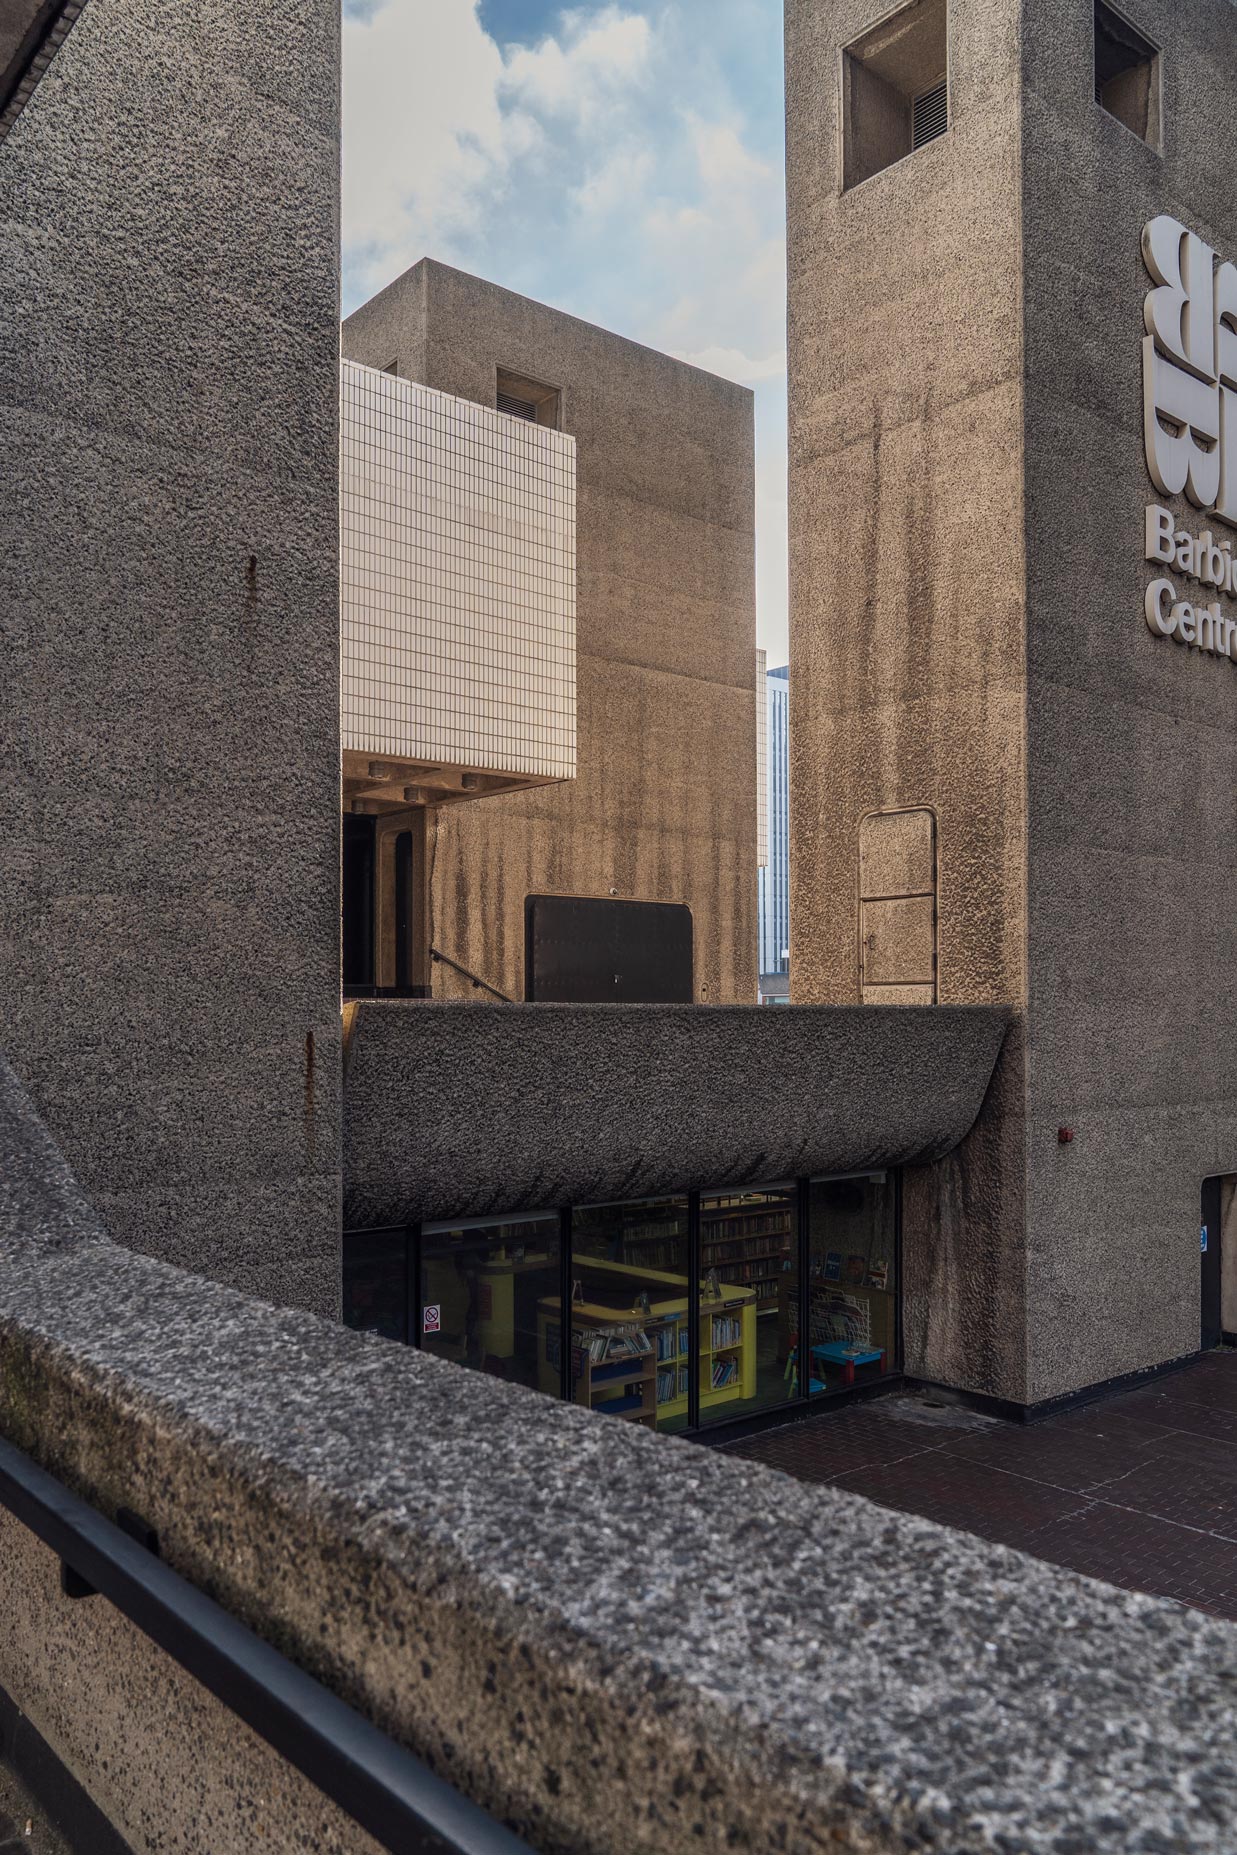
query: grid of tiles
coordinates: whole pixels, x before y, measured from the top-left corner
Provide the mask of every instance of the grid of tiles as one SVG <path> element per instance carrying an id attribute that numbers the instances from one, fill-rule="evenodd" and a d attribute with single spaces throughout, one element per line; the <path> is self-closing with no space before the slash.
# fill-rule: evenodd
<path id="1" fill-rule="evenodd" d="M 346 749 L 529 776 L 569 779 L 576 771 L 575 439 L 353 362 L 343 362 L 341 397 L 342 739 Z"/>

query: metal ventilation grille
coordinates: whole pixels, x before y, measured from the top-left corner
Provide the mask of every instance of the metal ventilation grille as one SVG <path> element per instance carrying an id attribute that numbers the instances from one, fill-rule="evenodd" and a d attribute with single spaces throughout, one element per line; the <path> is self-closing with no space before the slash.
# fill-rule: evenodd
<path id="1" fill-rule="evenodd" d="M 536 407 L 534 403 L 499 391 L 497 395 L 497 411 L 531 422 L 536 422 Z"/>
<path id="2" fill-rule="evenodd" d="M 913 104 L 912 137 L 912 148 L 916 150 L 944 134 L 948 128 L 948 86 L 946 80 L 942 80 L 939 84 L 914 99 Z"/>

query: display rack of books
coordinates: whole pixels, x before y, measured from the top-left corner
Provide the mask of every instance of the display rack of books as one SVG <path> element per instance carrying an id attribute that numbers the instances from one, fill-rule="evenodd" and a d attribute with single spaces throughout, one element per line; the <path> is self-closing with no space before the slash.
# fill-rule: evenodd
<path id="1" fill-rule="evenodd" d="M 592 1409 L 648 1425 L 674 1425 L 686 1417 L 691 1365 L 686 1283 L 681 1276 L 634 1270 L 627 1265 L 597 1259 L 577 1261 L 577 1295 L 570 1308 L 571 1359 L 570 1372 L 574 1401 Z M 756 1371 L 756 1302 L 751 1288 L 727 1285 L 700 1306 L 700 1400 L 702 1408 L 754 1395 Z M 562 1325 L 558 1300 L 544 1299 L 539 1305 L 539 1388 L 550 1395 L 558 1393 L 561 1369 Z M 647 1308 L 632 1306 L 638 1296 L 647 1300 Z"/>
<path id="2" fill-rule="evenodd" d="M 748 1201 L 728 1205 L 710 1200 L 701 1210 L 701 1272 L 712 1270 L 724 1275 L 727 1282 L 750 1287 L 755 1294 L 759 1312 L 777 1307 L 782 1277 L 790 1267 L 794 1256 L 793 1205 L 787 1201 L 754 1206 Z"/>
<path id="3" fill-rule="evenodd" d="M 656 1345 L 650 1331 L 658 1324 L 652 1321 L 609 1321 L 601 1325 L 572 1320 L 572 1377 L 575 1401 L 592 1409 L 654 1426 L 656 1422 Z"/>

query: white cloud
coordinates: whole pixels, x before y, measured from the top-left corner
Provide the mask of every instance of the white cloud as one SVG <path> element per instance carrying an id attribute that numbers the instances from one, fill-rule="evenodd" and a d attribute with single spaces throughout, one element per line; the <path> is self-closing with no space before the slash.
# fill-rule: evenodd
<path id="1" fill-rule="evenodd" d="M 610 6 L 591 19 L 581 11 L 564 16 L 562 39 L 547 37 L 535 49 L 516 47 L 507 62 L 503 87 L 508 95 L 532 111 L 583 118 L 608 105 L 641 76 L 649 55 L 651 34 L 648 18 Z"/>
<path id="2" fill-rule="evenodd" d="M 500 49 L 478 21 L 476 0 L 388 0 L 344 22 L 344 225 L 346 305 L 350 308 L 426 253 L 450 261 L 753 387 L 757 394 L 758 578 L 762 638 L 780 662 L 785 649 L 784 256 L 780 129 L 780 0 L 608 0 L 564 10 L 533 44 Z M 709 33 L 701 34 L 701 5 L 707 5 Z"/>

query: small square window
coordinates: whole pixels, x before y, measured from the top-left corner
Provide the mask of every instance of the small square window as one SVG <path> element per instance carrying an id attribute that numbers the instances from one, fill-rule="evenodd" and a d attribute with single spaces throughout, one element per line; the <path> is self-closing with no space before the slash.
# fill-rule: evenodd
<path id="1" fill-rule="evenodd" d="M 559 429 L 560 409 L 560 394 L 559 389 L 499 367 L 497 371 L 496 398 L 497 410 L 508 415 L 555 429 Z"/>
<path id="2" fill-rule="evenodd" d="M 1159 52 L 1143 35 L 1100 0 L 1094 0 L 1094 68 L 1096 101 L 1148 144 L 1158 147 L 1160 126 Z"/>
<path id="3" fill-rule="evenodd" d="M 843 54 L 844 112 L 843 185 L 850 189 L 945 134 L 949 127 L 948 48 L 946 0 L 915 0 L 848 47 Z"/>

